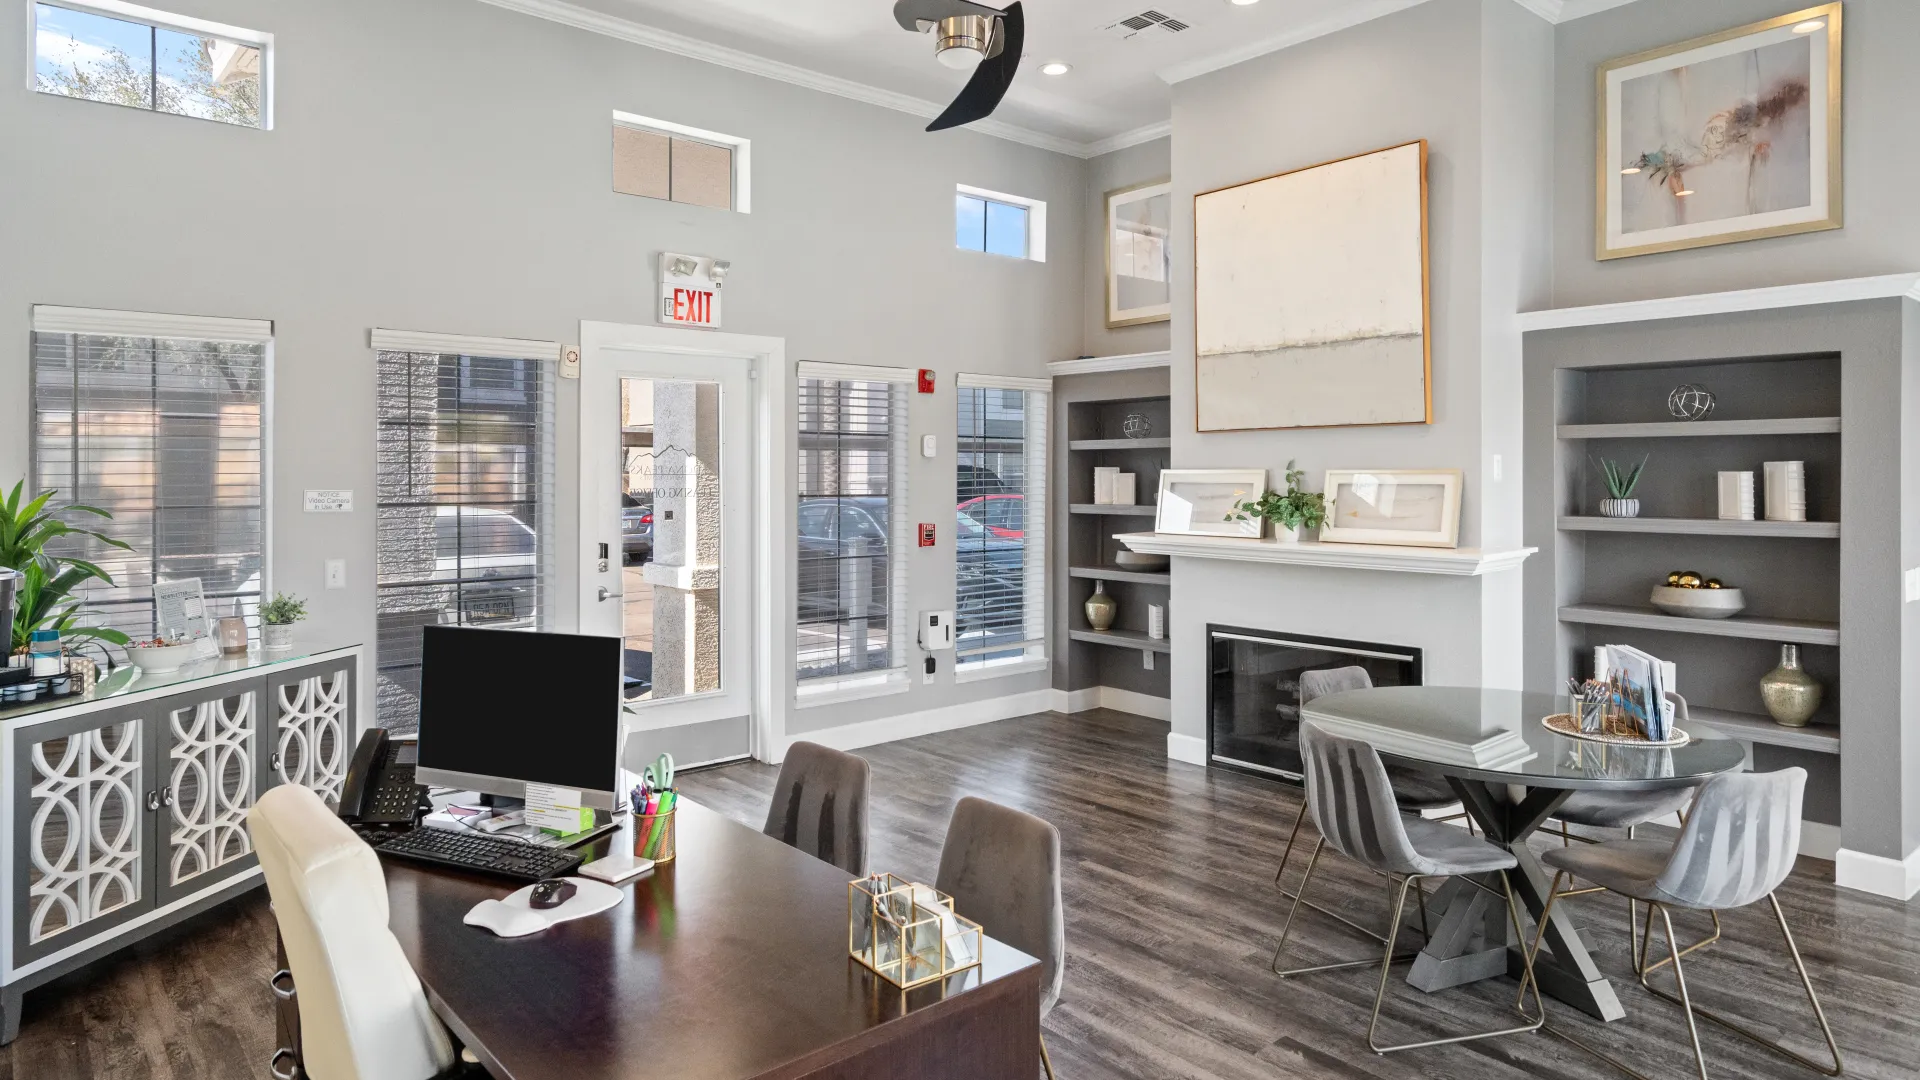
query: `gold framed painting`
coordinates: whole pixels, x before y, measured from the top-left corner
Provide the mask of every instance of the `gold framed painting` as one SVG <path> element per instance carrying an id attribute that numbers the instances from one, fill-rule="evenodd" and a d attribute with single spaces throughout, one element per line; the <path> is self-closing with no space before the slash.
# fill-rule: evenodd
<path id="1" fill-rule="evenodd" d="M 1604 63 L 1597 71 L 1598 107 L 1596 257 L 1603 260 L 1838 228 L 1843 224 L 1842 147 L 1842 3 L 1834 2 Z"/>
<path id="2" fill-rule="evenodd" d="M 1169 249 L 1172 204 L 1171 181 L 1162 181 L 1105 192 L 1105 263 L 1106 327 L 1111 328 L 1170 321 L 1171 283 Z"/>

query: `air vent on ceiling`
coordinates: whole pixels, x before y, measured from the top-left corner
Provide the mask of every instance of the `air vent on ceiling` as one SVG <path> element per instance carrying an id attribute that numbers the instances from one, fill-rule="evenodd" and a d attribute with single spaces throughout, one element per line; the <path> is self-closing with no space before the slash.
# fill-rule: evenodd
<path id="1" fill-rule="evenodd" d="M 1103 30 L 1123 40 L 1157 29 L 1170 33 L 1175 33 L 1189 29 L 1190 25 L 1156 10 L 1150 9 L 1105 26 Z"/>

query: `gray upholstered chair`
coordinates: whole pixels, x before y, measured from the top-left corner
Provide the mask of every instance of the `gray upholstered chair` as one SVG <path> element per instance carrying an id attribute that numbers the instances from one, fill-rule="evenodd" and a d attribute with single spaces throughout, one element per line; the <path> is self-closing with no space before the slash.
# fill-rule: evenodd
<path id="1" fill-rule="evenodd" d="M 1061 889 L 1061 853 L 1058 829 L 1038 817 L 974 797 L 964 797 L 955 808 L 944 843 L 935 887 L 953 898 L 955 912 L 981 924 L 988 935 L 1041 960 L 1041 1017 L 1045 1017 L 1059 1000 L 1063 984 L 1065 949 L 1064 908 Z M 1042 1064 L 1048 1078 L 1054 1077 L 1043 1034 L 1040 1041 Z"/>
<path id="2" fill-rule="evenodd" d="M 1403 813 L 1397 804 L 1387 771 L 1374 748 L 1364 741 L 1336 736 L 1310 723 L 1302 723 L 1300 743 L 1306 774 L 1307 806 L 1320 833 L 1276 949 L 1273 967 L 1282 977 L 1374 964 L 1370 959 L 1280 971 L 1278 963 L 1323 848 L 1329 846 L 1366 867 L 1400 880 L 1380 964 L 1379 980 L 1366 1040 L 1376 1054 L 1537 1031 L 1544 1022 L 1544 1008 L 1535 985 L 1536 1015 L 1519 1010 L 1526 1024 L 1443 1038 L 1383 1046 L 1376 1035 L 1409 889 L 1424 878 L 1455 877 L 1504 899 L 1516 938 L 1521 934 L 1520 919 L 1508 875 L 1518 864 L 1512 853 L 1457 828 Z M 1497 894 L 1474 876 L 1498 874 L 1502 888 Z M 1526 954 L 1521 994 L 1532 982 L 1531 954 Z"/>
<path id="3" fill-rule="evenodd" d="M 1703 784 L 1675 843 L 1629 839 L 1551 850 L 1542 859 L 1557 872 L 1540 923 L 1543 927 L 1559 899 L 1587 890 L 1561 890 L 1562 881 L 1576 876 L 1649 906 L 1635 964 L 1642 983 L 1650 992 L 1684 1008 L 1701 1080 L 1708 1076 L 1695 1016 L 1701 1016 L 1824 1075 L 1839 1076 L 1843 1068 L 1840 1052 L 1774 892 L 1792 870 L 1797 853 L 1806 772 L 1798 767 L 1771 773 L 1725 774 Z M 1677 943 L 1669 908 L 1681 908 L 1715 913 L 1754 904 L 1764 898 L 1770 903 L 1786 946 L 1833 1059 L 1831 1067 L 1810 1060 L 1691 1003 L 1680 958 L 1718 939 L 1718 920 L 1714 936 L 1683 949 Z M 1646 960 L 1656 910 L 1661 915 L 1670 956 L 1649 966 Z M 1650 984 L 1649 975 L 1671 963 L 1679 996 Z M 1536 956 L 1541 944 L 1537 930 L 1528 957 Z"/>
<path id="4" fill-rule="evenodd" d="M 867 874 L 870 785 L 870 767 L 864 758 L 805 741 L 793 744 L 783 762 L 763 832 L 857 877 Z"/>
<path id="5" fill-rule="evenodd" d="M 1449 821 L 1466 816 L 1457 796 L 1442 777 L 1411 769 L 1389 766 L 1387 772 L 1397 805 L 1405 812 L 1418 815 L 1431 811 L 1451 810 L 1457 811 L 1435 819 Z M 1299 703 L 1302 708 L 1318 698 L 1335 693 L 1372 688 L 1371 676 L 1363 666 L 1351 666 L 1302 672 L 1298 682 Z M 1300 830 L 1308 812 L 1304 797 L 1273 880 L 1286 899 L 1294 899 L 1298 895 L 1282 886 L 1282 880 L 1296 846 Z M 1335 911 L 1308 900 L 1307 906 L 1379 941 L 1385 942 L 1385 935 L 1360 925 Z M 1423 888 L 1419 895 L 1424 928 L 1426 916 L 1426 902 Z M 1470 819 L 1467 831 L 1473 832 Z"/>

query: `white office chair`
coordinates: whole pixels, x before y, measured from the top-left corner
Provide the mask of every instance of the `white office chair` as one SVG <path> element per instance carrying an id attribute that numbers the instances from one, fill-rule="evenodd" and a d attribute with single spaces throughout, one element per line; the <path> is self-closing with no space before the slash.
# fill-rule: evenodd
<path id="1" fill-rule="evenodd" d="M 288 783 L 265 793 L 248 813 L 248 826 L 267 882 L 297 995 L 302 1065 L 310 1080 L 430 1080 L 455 1066 L 457 1054 L 448 1032 L 432 1013 L 416 976 L 388 925 L 388 900 L 385 881 L 376 854 L 309 789 Z"/>

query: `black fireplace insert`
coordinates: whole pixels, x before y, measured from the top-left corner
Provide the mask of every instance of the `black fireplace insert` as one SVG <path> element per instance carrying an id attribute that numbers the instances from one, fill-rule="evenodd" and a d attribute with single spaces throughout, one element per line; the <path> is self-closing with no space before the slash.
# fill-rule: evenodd
<path id="1" fill-rule="evenodd" d="M 1358 666 L 1365 670 L 1373 686 L 1421 685 L 1423 654 L 1420 648 L 1210 624 L 1208 630 L 1208 764 L 1271 777 L 1299 781 L 1303 771 L 1298 745 L 1300 676 L 1309 671 Z"/>

